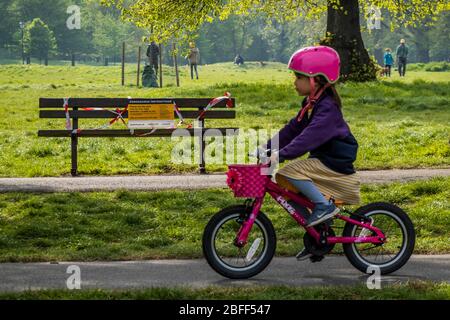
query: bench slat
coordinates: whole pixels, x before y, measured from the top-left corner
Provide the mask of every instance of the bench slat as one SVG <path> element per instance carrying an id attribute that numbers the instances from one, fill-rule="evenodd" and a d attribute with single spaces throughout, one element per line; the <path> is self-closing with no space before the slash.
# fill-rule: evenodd
<path id="1" fill-rule="evenodd" d="M 144 134 L 151 132 L 151 130 L 145 129 L 135 129 L 134 131 L 135 135 L 132 135 L 129 130 L 111 130 L 83 130 L 79 133 L 78 137 L 139 137 L 139 135 Z M 43 137 L 71 137 L 71 130 L 38 130 L 38 136 Z M 201 128 L 203 133 L 207 132 L 206 136 L 211 136 L 224 135 L 232 130 L 234 130 L 233 134 L 237 134 L 239 128 Z M 151 134 L 146 135 L 141 137 L 170 137 L 175 129 L 156 129 L 156 131 Z M 182 129 L 188 131 L 191 136 L 195 136 L 196 133 L 199 134 L 200 128 L 194 129 Z"/>
<path id="2" fill-rule="evenodd" d="M 111 108 L 117 107 L 122 108 L 127 106 L 129 99 L 125 98 L 69 98 L 69 107 L 71 108 L 75 107 L 80 108 L 84 107 Z M 131 100 L 153 100 L 157 101 L 166 100 L 174 100 L 179 108 L 193 108 L 206 107 L 212 98 L 152 98 L 154 99 L 146 98 L 134 98 Z M 63 108 L 64 98 L 39 98 L 39 108 Z M 226 108 L 226 101 L 222 101 L 213 108 Z M 233 108 L 235 105 L 235 98 L 232 98 Z"/>
<path id="3" fill-rule="evenodd" d="M 113 118 L 117 116 L 111 112 L 104 110 L 92 110 L 88 111 L 84 110 L 69 110 L 69 114 L 72 119 L 73 117 L 80 118 Z M 210 110 L 205 113 L 205 118 L 212 119 L 232 119 L 236 118 L 236 114 L 235 110 Z M 65 118 L 66 116 L 64 111 L 56 110 L 40 110 L 39 115 L 40 118 Z M 199 111 L 181 111 L 182 116 L 187 119 L 190 118 L 196 119 L 199 115 Z M 121 116 L 124 118 L 128 118 L 128 112 L 126 112 Z M 178 118 L 176 113 L 174 112 L 175 119 Z"/>

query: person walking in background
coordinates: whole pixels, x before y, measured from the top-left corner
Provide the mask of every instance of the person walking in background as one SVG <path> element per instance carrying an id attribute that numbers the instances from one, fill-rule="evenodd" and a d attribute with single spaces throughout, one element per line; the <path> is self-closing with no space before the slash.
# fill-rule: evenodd
<path id="1" fill-rule="evenodd" d="M 400 77 L 405 76 L 407 59 L 408 51 L 408 46 L 406 46 L 404 38 L 400 40 L 400 45 L 398 46 L 396 50 L 396 54 L 398 69 Z"/>
<path id="2" fill-rule="evenodd" d="M 195 69 L 196 79 L 198 79 L 198 74 L 197 65 L 199 64 L 200 58 L 200 53 L 198 48 L 196 47 L 194 42 L 190 42 L 189 44 L 190 48 L 189 55 L 188 53 L 187 59 L 189 60 L 191 75 L 191 79 L 193 79 L 193 72 Z"/>
<path id="3" fill-rule="evenodd" d="M 148 58 L 149 63 L 153 68 L 155 70 L 155 74 L 159 73 L 158 72 L 158 61 L 159 53 L 160 53 L 158 45 L 157 45 L 153 40 L 149 46 L 148 46 L 146 54 Z"/>
<path id="4" fill-rule="evenodd" d="M 384 55 L 384 59 L 385 73 L 384 71 L 385 76 L 391 76 L 391 70 L 393 63 L 393 59 L 390 48 L 386 48 L 385 51 Z"/>

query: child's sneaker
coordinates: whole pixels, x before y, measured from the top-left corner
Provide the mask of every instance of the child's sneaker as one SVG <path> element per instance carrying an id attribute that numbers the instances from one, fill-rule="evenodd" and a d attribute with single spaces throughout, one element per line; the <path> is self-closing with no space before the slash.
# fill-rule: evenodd
<path id="1" fill-rule="evenodd" d="M 333 202 L 330 201 L 329 204 L 324 204 L 320 203 L 316 204 L 311 215 L 307 221 L 307 223 L 306 227 L 311 227 L 321 223 L 332 218 L 334 216 L 339 213 L 340 209 L 335 206 Z"/>
<path id="2" fill-rule="evenodd" d="M 312 255 L 306 248 L 304 248 L 296 255 L 296 259 L 299 261 L 302 261 L 307 259 L 313 256 Z"/>

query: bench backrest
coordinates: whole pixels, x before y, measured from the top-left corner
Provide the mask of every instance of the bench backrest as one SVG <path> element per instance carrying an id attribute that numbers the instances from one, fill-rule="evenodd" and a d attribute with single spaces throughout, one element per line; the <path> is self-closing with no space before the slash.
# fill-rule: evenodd
<path id="1" fill-rule="evenodd" d="M 124 109 L 129 103 L 129 98 L 70 98 L 68 101 L 69 114 L 71 118 L 79 119 L 84 118 L 110 118 L 114 117 L 110 111 L 106 110 L 84 110 L 81 108 L 102 108 L 114 110 L 118 108 Z M 201 110 L 205 108 L 212 99 L 206 98 L 134 98 L 131 100 L 150 100 L 155 101 L 170 100 L 174 101 L 184 118 L 189 118 L 194 119 L 198 117 Z M 66 118 L 66 113 L 64 110 L 64 98 L 40 98 L 39 103 L 40 110 L 39 115 L 40 118 Z M 210 110 L 205 113 L 205 119 L 231 119 L 236 118 L 235 109 L 226 109 L 226 101 L 221 101 Z M 129 116 L 126 111 L 121 117 L 126 118 Z M 232 97 L 232 107 L 235 107 L 235 99 Z M 52 109 L 61 109 L 59 110 L 50 110 Z M 216 110 L 218 108 L 223 110 Z M 174 113 L 176 118 L 178 116 Z"/>

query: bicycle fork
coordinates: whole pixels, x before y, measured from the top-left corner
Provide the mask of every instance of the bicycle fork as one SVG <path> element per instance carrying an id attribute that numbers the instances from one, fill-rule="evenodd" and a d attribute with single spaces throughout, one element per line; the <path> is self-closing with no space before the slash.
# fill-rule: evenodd
<path id="1" fill-rule="evenodd" d="M 252 208 L 252 210 L 249 217 L 243 221 L 242 225 L 239 230 L 235 239 L 234 244 L 238 247 L 243 247 L 247 244 L 248 236 L 257 217 L 260 211 L 260 209 L 263 203 L 264 199 L 263 197 L 259 198 L 256 198 L 253 203 Z"/>

